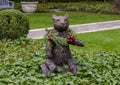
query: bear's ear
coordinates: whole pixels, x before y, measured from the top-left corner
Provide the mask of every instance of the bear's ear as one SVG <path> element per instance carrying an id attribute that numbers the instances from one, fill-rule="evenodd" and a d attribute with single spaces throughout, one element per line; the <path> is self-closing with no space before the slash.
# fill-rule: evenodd
<path id="1" fill-rule="evenodd" d="M 65 18 L 69 18 L 69 15 L 67 14 L 64 15 Z"/>
<path id="2" fill-rule="evenodd" d="M 54 13 L 52 16 L 53 20 L 54 19 L 57 17 Z"/>

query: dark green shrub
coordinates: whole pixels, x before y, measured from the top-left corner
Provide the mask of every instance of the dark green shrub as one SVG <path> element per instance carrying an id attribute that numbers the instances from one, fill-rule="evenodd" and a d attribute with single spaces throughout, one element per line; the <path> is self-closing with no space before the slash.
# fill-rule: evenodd
<path id="1" fill-rule="evenodd" d="M 119 14 L 120 14 L 120 9 L 110 9 L 110 8 L 112 4 L 112 2 L 105 2 L 107 3 L 99 2 L 92 2 L 82 1 L 78 3 L 46 3 L 49 10 L 50 9 L 59 8 L 60 10 L 67 11 L 82 11 L 89 12 L 104 13 Z"/>
<path id="2" fill-rule="evenodd" d="M 37 7 L 36 13 L 37 11 L 37 13 L 44 12 L 45 12 L 49 10 L 46 4 L 40 3 L 39 4 Z"/>
<path id="3" fill-rule="evenodd" d="M 0 12 L 0 39 L 8 38 L 6 39 L 10 38 L 11 39 L 15 39 L 21 37 L 26 36 L 27 32 L 28 34 L 29 26 L 29 22 L 26 16 L 22 13 L 16 10 L 4 10 Z"/>
<path id="4" fill-rule="evenodd" d="M 114 9 L 110 9 L 110 8 L 113 3 L 112 1 L 110 2 L 105 2 L 97 1 L 99 2 L 93 1 L 95 2 L 91 1 L 87 2 L 89 1 L 82 1 L 80 2 L 76 2 L 62 3 L 57 3 L 53 2 L 49 3 L 39 3 L 37 9 L 36 13 L 37 12 L 40 13 L 41 12 L 45 12 L 50 10 L 48 9 L 59 9 L 63 11 L 79 11 L 90 12 L 103 13 L 116 14 L 120 14 L 120 8 L 116 9 L 118 8 Z M 19 3 L 15 3 L 15 9 L 22 11 L 21 10 L 21 4 Z"/>

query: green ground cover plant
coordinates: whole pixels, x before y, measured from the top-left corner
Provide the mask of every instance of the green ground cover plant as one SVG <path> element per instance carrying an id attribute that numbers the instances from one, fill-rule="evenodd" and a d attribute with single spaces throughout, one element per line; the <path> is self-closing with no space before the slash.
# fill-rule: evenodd
<path id="1" fill-rule="evenodd" d="M 45 62 L 46 55 L 45 54 L 45 41 L 44 39 L 40 40 L 35 40 L 22 38 L 12 41 L 14 40 L 1 40 L 0 43 L 0 85 L 119 85 L 120 83 L 120 67 L 120 44 L 119 46 L 120 41 L 119 39 L 120 29 L 115 29 L 117 30 L 112 30 L 106 31 L 96 32 L 81 34 L 75 35 L 80 39 L 85 41 L 86 46 L 83 48 L 72 46 L 71 45 L 72 54 L 80 67 L 78 70 L 78 76 L 72 76 L 72 74 L 68 72 L 69 73 L 60 73 L 56 75 L 54 74 L 50 74 L 50 78 L 45 78 L 45 75 L 41 74 L 41 72 L 39 69 L 39 64 L 41 64 Z"/>
<path id="2" fill-rule="evenodd" d="M 46 28 L 51 27 L 53 26 L 52 19 L 52 14 L 60 15 L 69 14 L 69 19 L 70 25 L 79 24 L 89 23 L 98 22 L 108 21 L 115 20 L 119 20 L 120 18 L 120 16 L 118 15 L 101 14 L 88 13 L 80 12 L 50 12 L 48 13 L 31 14 L 27 14 L 27 16 L 30 22 L 30 27 L 31 29 L 42 28 Z"/>

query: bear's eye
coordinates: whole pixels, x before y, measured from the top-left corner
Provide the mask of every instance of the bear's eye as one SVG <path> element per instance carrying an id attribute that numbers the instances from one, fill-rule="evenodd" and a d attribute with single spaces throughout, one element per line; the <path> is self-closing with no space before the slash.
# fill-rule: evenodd
<path id="1" fill-rule="evenodd" d="M 56 21 L 60 21 L 58 18 Z"/>

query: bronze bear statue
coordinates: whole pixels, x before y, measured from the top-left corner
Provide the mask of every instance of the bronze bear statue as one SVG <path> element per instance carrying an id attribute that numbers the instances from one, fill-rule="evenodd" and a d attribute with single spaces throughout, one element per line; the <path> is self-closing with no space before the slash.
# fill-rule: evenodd
<path id="1" fill-rule="evenodd" d="M 42 73 L 47 74 L 49 70 L 50 71 L 54 73 L 57 73 L 57 68 L 59 67 L 63 69 L 61 70 L 65 72 L 68 71 L 72 72 L 72 74 L 76 76 L 77 74 L 78 65 L 77 64 L 74 60 L 71 54 L 70 47 L 69 49 L 69 44 L 75 45 L 78 46 L 84 47 L 84 43 L 83 42 L 76 39 L 73 34 L 71 34 L 69 27 L 69 23 L 68 19 L 69 15 L 65 14 L 64 16 L 59 16 L 53 15 L 52 17 L 54 25 L 54 29 L 51 30 L 51 34 L 49 34 L 47 39 L 46 46 L 46 56 L 47 54 L 46 64 L 40 65 L 40 69 L 42 70 Z M 62 39 L 66 41 L 67 43 L 66 45 L 59 43 L 61 45 L 59 46 L 54 42 L 57 42 L 55 41 L 62 42 Z M 56 40 L 52 37 L 52 34 L 55 34 L 56 36 Z M 64 65 L 67 65 L 68 67 L 68 69 L 66 69 L 65 70 Z M 58 39 L 59 38 L 61 39 Z"/>

